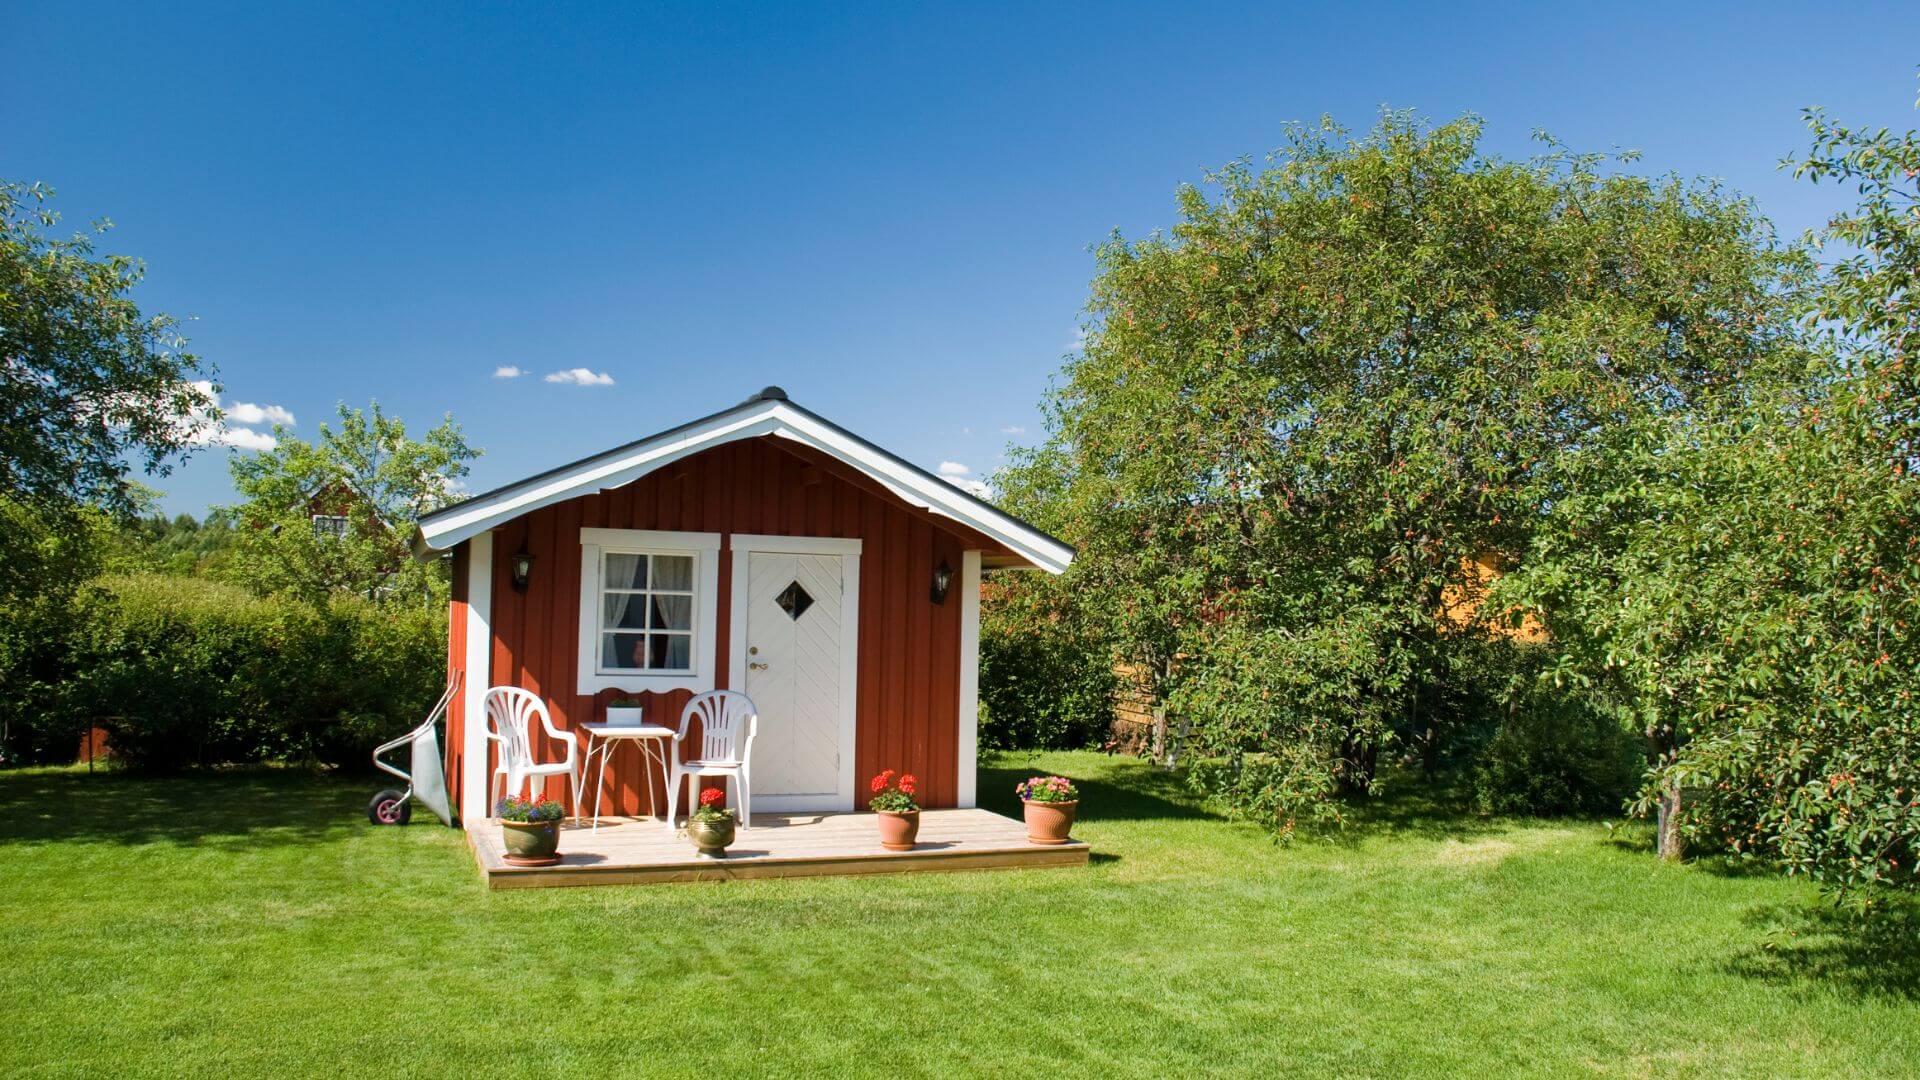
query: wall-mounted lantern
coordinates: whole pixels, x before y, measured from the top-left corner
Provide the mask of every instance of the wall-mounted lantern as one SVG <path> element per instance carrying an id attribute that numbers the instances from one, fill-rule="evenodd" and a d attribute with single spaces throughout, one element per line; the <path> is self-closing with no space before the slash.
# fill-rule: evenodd
<path id="1" fill-rule="evenodd" d="M 522 593 L 526 591 L 530 577 L 534 556 L 528 552 L 523 541 L 519 548 L 510 557 L 511 584 L 516 592 Z"/>
<path id="2" fill-rule="evenodd" d="M 943 559 L 934 572 L 930 592 L 930 601 L 935 604 L 943 604 L 947 596 L 951 582 L 953 572 L 947 560 Z"/>

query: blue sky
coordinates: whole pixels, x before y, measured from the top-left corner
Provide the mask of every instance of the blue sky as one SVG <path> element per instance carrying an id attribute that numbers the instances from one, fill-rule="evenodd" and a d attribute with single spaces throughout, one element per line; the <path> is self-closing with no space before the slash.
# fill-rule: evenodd
<path id="1" fill-rule="evenodd" d="M 1072 5 L 656 8 L 339 4 L 308 14 L 176 4 L 117 7 L 7 2 L 7 59 L 0 67 L 0 176 L 51 183 L 70 227 L 105 214 L 117 223 L 105 246 L 148 261 L 143 303 L 185 317 L 195 350 L 218 365 L 229 403 L 286 411 L 309 439 L 337 402 L 381 404 L 420 427 L 451 411 L 486 452 L 469 483 L 484 489 L 723 407 L 768 384 L 921 464 L 991 472 L 1009 441 L 1036 437 L 1039 399 L 1073 341 L 1097 242 L 1116 229 L 1135 236 L 1173 221 L 1173 189 L 1214 166 L 1277 146 L 1282 124 L 1327 115 L 1364 128 L 1382 104 L 1487 118 L 1490 150 L 1524 156 L 1538 127 L 1582 149 L 1641 148 L 1646 170 L 1725 178 L 1792 233 L 1816 224 L 1845 199 L 1775 171 L 1777 159 L 1805 145 L 1798 109 L 1820 103 L 1848 120 L 1913 127 L 1920 4 L 1859 5 L 1842 18 L 1820 5 L 1342 6 Z M 230 498 L 226 449 L 211 449 L 160 484 L 167 510 L 197 512 Z M 612 379 L 609 386 L 546 381 L 576 368 Z"/>

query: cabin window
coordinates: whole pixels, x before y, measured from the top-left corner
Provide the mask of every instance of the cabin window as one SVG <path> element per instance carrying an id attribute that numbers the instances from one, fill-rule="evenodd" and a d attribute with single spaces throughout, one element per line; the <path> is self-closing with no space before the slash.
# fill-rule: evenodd
<path id="1" fill-rule="evenodd" d="M 694 570 L 698 556 L 669 553 L 602 551 L 600 668 L 604 671 L 662 671 L 684 673 L 692 671 L 692 625 Z"/>
<path id="2" fill-rule="evenodd" d="M 610 688 L 630 690 L 707 689 L 712 687 L 719 535 L 635 530 L 583 529 L 580 607 L 580 693 L 593 693 Z"/>
<path id="3" fill-rule="evenodd" d="M 343 515 L 313 515 L 312 524 L 317 536 L 329 539 L 338 539 L 344 537 L 348 531 L 349 519 Z"/>

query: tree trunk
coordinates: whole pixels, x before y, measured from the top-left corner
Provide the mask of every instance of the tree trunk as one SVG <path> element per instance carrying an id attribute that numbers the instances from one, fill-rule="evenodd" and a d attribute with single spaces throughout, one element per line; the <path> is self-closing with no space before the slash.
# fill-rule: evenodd
<path id="1" fill-rule="evenodd" d="M 1684 858 L 1684 839 L 1680 830 L 1681 792 L 1678 787 L 1670 784 L 1663 789 L 1658 805 L 1657 822 L 1657 851 L 1662 860 L 1677 861 Z"/>
<path id="2" fill-rule="evenodd" d="M 1377 767 L 1378 746 L 1374 741 L 1358 742 L 1350 738 L 1344 741 L 1340 753 L 1341 765 L 1336 785 L 1336 793 L 1343 796 L 1369 792 Z"/>

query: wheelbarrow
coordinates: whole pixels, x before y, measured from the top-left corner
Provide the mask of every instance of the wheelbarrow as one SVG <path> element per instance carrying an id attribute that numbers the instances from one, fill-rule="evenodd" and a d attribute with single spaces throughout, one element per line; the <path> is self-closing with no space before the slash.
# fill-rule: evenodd
<path id="1" fill-rule="evenodd" d="M 425 721 L 404 734 L 377 747 L 372 756 L 375 767 L 407 783 L 405 790 L 389 788 L 376 793 L 368 804 L 367 816 L 374 825 L 404 825 L 409 822 L 413 802 L 418 801 L 434 813 L 445 825 L 452 826 L 452 821 L 437 728 L 461 682 L 456 675 Z M 403 746 L 411 746 L 410 770 L 404 770 L 381 759 L 383 755 Z"/>

